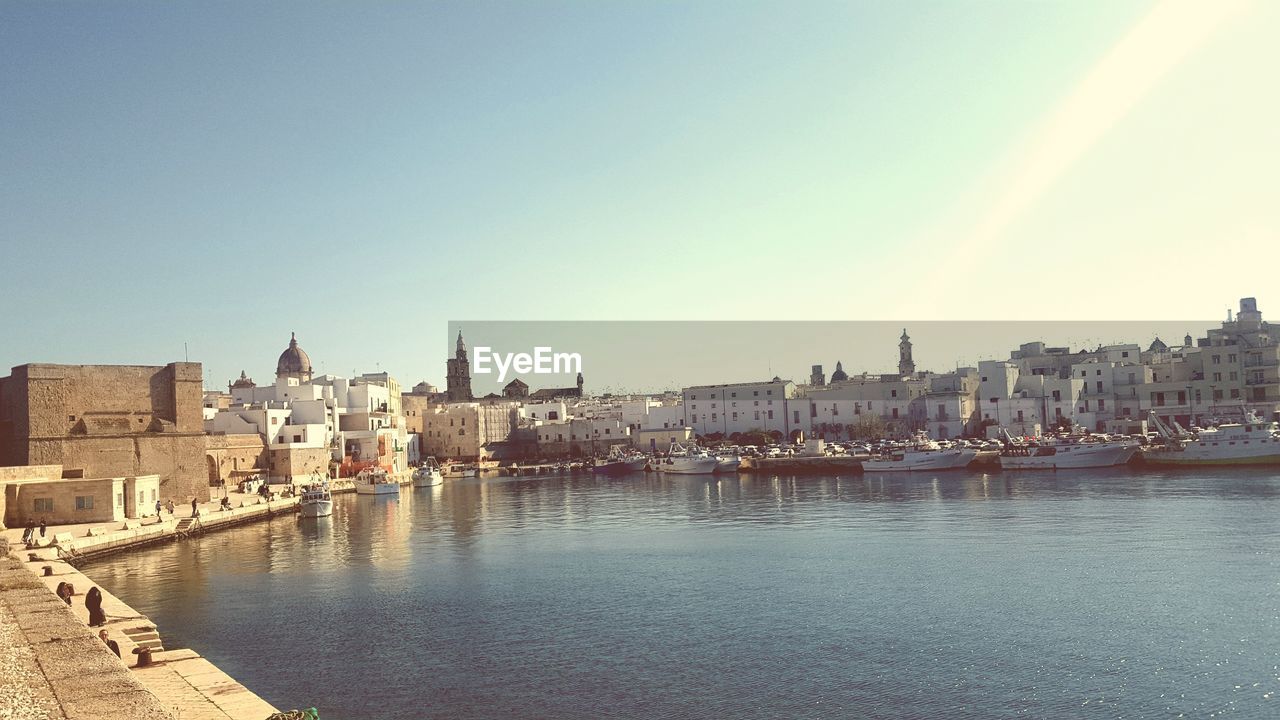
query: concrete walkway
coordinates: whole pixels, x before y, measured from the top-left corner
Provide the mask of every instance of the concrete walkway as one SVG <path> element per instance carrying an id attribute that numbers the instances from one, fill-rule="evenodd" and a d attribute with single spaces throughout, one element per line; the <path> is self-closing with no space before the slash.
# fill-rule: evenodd
<path id="1" fill-rule="evenodd" d="M 43 547 L 27 549 L 18 544 L 22 529 L 3 531 L 12 542 L 11 551 L 21 559 L 4 558 L 6 570 L 0 571 L 0 591 L 12 583 L 25 594 L 15 596 L 64 617 L 80 639 L 75 649 L 84 651 L 87 665 L 79 668 L 79 657 L 66 656 L 66 673 L 41 679 L 32 672 L 33 659 L 42 656 L 41 640 L 14 635 L 23 626 L 0 611 L 0 643 L 11 637 L 16 643 L 11 651 L 4 642 L 0 662 L 24 681 L 11 683 L 0 681 L 0 720 L 58 720 L 64 718 L 179 718 L 183 720 L 263 720 L 277 710 L 192 650 L 165 649 L 158 629 L 150 620 L 101 587 L 108 636 L 119 644 L 122 659 L 118 659 L 97 637 L 98 628 L 88 628 L 88 611 L 83 602 L 94 581 L 60 558 L 57 545 L 88 555 L 174 538 L 176 525 L 191 515 L 189 504 L 186 511 L 147 520 L 147 524 L 125 523 L 49 526 Z M 64 698 L 79 698 L 85 691 L 76 679 L 98 671 L 104 651 L 108 665 L 122 670 L 124 678 L 153 701 L 152 705 L 121 694 L 123 715 L 97 705 L 88 713 Z M 295 510 L 296 498 L 269 502 L 232 493 L 232 510 L 219 510 L 216 502 L 201 506 L 201 523 L 209 530 Z M 75 586 L 70 608 L 53 592 L 61 581 Z M 138 669 L 135 648 L 151 648 L 153 664 Z M 113 696 L 125 692 L 114 686 L 103 693 Z M 8 709 L 33 708 L 28 712 Z"/>

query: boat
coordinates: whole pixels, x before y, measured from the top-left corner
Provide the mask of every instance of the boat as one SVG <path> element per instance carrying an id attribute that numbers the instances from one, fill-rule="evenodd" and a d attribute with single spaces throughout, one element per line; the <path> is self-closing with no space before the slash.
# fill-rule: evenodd
<path id="1" fill-rule="evenodd" d="M 658 461 L 657 467 L 660 472 L 674 474 L 713 474 L 719 462 L 717 458 L 704 451 L 694 447 L 686 448 L 677 443 L 673 443 L 667 456 Z"/>
<path id="2" fill-rule="evenodd" d="M 617 476 L 642 471 L 648 462 L 648 458 L 644 455 L 634 451 L 623 451 L 622 446 L 614 445 L 610 450 L 608 457 L 602 460 L 598 460 L 591 470 L 594 474 L 601 474 L 611 476 Z"/>
<path id="3" fill-rule="evenodd" d="M 399 495 L 399 484 L 390 478 L 384 469 L 377 467 L 371 467 L 358 472 L 354 482 L 357 494 L 366 495 Z"/>
<path id="4" fill-rule="evenodd" d="M 1253 466 L 1280 465 L 1280 429 L 1275 422 L 1264 422 L 1251 413 L 1245 414 L 1243 423 L 1222 423 L 1213 428 L 1200 430 L 1195 436 L 1186 431 L 1178 432 L 1171 429 L 1152 412 L 1148 421 L 1162 437 L 1163 442 L 1145 451 L 1142 457 L 1144 464 L 1156 466 L 1197 466 L 1220 465 Z"/>
<path id="5" fill-rule="evenodd" d="M 423 465 L 416 469 L 412 475 L 413 487 L 428 487 L 443 484 L 443 475 L 437 462 L 434 457 L 429 457 Z"/>
<path id="6" fill-rule="evenodd" d="M 447 464 L 443 467 L 442 474 L 442 478 L 458 478 L 479 477 L 479 467 L 473 463 L 466 463 L 456 462 Z"/>
<path id="7" fill-rule="evenodd" d="M 732 448 L 728 451 L 715 454 L 717 462 L 714 472 L 719 473 L 736 473 L 739 469 L 742 462 L 742 458 L 736 448 Z"/>
<path id="8" fill-rule="evenodd" d="M 308 518 L 326 517 L 332 515 L 333 503 L 328 484 L 328 477 L 321 479 L 313 477 L 313 482 L 302 491 L 299 503 L 299 512 L 301 517 Z"/>
<path id="9" fill-rule="evenodd" d="M 891 450 L 862 460 L 861 465 L 864 472 L 931 471 L 954 470 L 966 468 L 977 456 L 977 450 L 966 447 L 944 447 L 925 436 L 917 436 L 913 444 L 904 448 Z"/>
<path id="10" fill-rule="evenodd" d="M 1138 444 L 1126 442 L 1095 441 L 1084 438 L 1036 441 L 1028 443 L 1015 442 L 1006 431 L 1004 448 L 999 452 L 999 464 L 1004 469 L 1063 469 L 1108 467 L 1124 465 L 1134 458 L 1139 449 Z"/>

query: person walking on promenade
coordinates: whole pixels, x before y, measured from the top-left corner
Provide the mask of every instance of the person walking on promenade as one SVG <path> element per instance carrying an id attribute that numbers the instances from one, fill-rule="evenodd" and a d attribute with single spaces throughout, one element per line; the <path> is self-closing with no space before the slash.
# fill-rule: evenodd
<path id="1" fill-rule="evenodd" d="M 171 516 L 175 514 L 175 506 L 171 497 L 167 502 L 167 506 L 166 507 Z"/>
<path id="2" fill-rule="evenodd" d="M 47 525 L 46 520 L 43 516 L 40 521 L 39 530 L 39 534 L 42 539 L 46 536 L 46 531 Z"/>
<path id="3" fill-rule="evenodd" d="M 117 642 L 109 638 L 108 633 L 106 629 L 102 629 L 99 633 L 99 637 L 116 655 L 119 659 L 122 656 Z"/>
<path id="4" fill-rule="evenodd" d="M 85 600 L 85 605 L 89 612 L 89 626 L 94 627 L 105 625 L 106 621 L 106 616 L 102 608 L 102 595 L 100 589 L 95 586 L 88 591 Z"/>
<path id="5" fill-rule="evenodd" d="M 155 509 L 157 517 L 160 517 L 162 509 L 162 504 L 158 498 L 155 505 Z"/>
<path id="6" fill-rule="evenodd" d="M 192 512 L 191 517 L 195 518 L 199 516 L 198 503 L 198 499 L 193 497 L 191 502 Z"/>
<path id="7" fill-rule="evenodd" d="M 22 541 L 24 545 L 29 545 L 34 539 L 36 527 L 34 520 L 28 519 L 24 529 L 24 533 L 22 537 Z"/>

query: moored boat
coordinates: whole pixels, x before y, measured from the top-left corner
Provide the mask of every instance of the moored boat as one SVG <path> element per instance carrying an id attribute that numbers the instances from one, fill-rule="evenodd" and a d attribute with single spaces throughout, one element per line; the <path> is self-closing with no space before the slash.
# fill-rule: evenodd
<path id="1" fill-rule="evenodd" d="M 647 457 L 635 451 L 623 451 L 620 446 L 615 446 L 610 449 L 608 457 L 595 463 L 591 470 L 595 474 L 601 474 L 611 476 L 619 476 L 643 470 L 648 461 Z"/>
<path id="2" fill-rule="evenodd" d="M 1005 447 L 1000 451 L 999 462 L 1002 469 L 1063 469 L 1109 467 L 1128 464 L 1139 450 L 1139 445 L 1127 442 L 1091 441 L 1086 439 L 1050 440 L 1026 443 L 1017 443 L 1005 432 Z"/>
<path id="3" fill-rule="evenodd" d="M 675 442 L 671 447 L 668 456 L 658 461 L 657 467 L 660 472 L 674 474 L 709 474 L 714 473 L 719 462 L 717 458 L 695 447 L 687 449 Z"/>
<path id="4" fill-rule="evenodd" d="M 443 475 L 437 462 L 434 457 L 429 457 L 420 467 L 416 469 L 412 475 L 413 487 L 428 487 L 443 484 Z"/>
<path id="5" fill-rule="evenodd" d="M 475 477 L 479 477 L 479 467 L 473 463 L 454 462 L 446 464 L 442 470 L 442 477 L 451 479 Z"/>
<path id="6" fill-rule="evenodd" d="M 943 448 L 934 443 L 930 445 L 919 445 L 874 456 L 860 461 L 864 472 L 925 471 L 956 470 L 966 468 L 977 456 L 977 451 L 969 448 Z"/>
<path id="7" fill-rule="evenodd" d="M 1152 412 L 1150 422 L 1164 439 L 1162 443 L 1143 452 L 1142 459 L 1145 464 L 1156 466 L 1205 466 L 1214 465 L 1257 466 L 1280 465 L 1280 431 L 1276 422 L 1265 422 L 1251 414 L 1246 414 L 1244 423 L 1223 423 L 1214 428 L 1201 430 L 1194 436 L 1184 431 L 1180 433 L 1170 429 Z"/>
<path id="8" fill-rule="evenodd" d="M 357 494 L 366 495 L 399 495 L 399 484 L 390 478 L 384 469 L 377 467 L 370 467 L 359 472 L 356 477 L 354 483 Z"/>
<path id="9" fill-rule="evenodd" d="M 299 512 L 301 517 L 313 518 L 331 516 L 333 505 L 332 497 L 328 485 L 328 478 L 326 477 L 322 480 L 317 478 L 301 492 L 299 504 Z"/>

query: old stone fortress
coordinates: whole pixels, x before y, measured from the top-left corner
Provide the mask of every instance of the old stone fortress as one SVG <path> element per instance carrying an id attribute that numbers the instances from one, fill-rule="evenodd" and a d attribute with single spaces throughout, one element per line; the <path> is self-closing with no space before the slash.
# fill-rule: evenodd
<path id="1" fill-rule="evenodd" d="M 466 345 L 461 333 L 447 365 L 444 392 L 422 382 L 407 392 L 385 371 L 349 378 L 314 374 L 310 358 L 293 336 L 278 359 L 274 384 L 259 386 L 244 373 L 222 392 L 203 389 L 201 364 L 182 362 L 162 366 L 22 365 L 0 380 L 0 487 L 4 523 L 12 527 L 43 519 L 50 524 L 105 522 L 154 515 L 156 501 L 207 501 L 223 489 L 255 476 L 276 483 L 304 483 L 317 476 L 349 477 L 373 465 L 401 474 L 427 456 L 463 460 L 518 460 L 601 454 L 617 443 L 663 453 L 671 444 L 762 431 L 784 439 L 802 435 L 844 439 L 874 431 L 895 437 L 923 431 L 936 438 L 980 435 L 1000 426 L 1027 436 L 1065 423 L 1099 431 L 1132 431 L 1150 413 L 1188 425 L 1209 417 L 1229 417 L 1250 410 L 1270 419 L 1280 410 L 1280 328 L 1264 322 L 1254 298 L 1243 298 L 1238 313 L 1202 337 L 1171 345 L 1160 340 L 1077 351 L 1028 342 L 1002 359 L 940 373 L 917 371 L 908 332 L 899 337 L 897 373 L 848 375 L 839 363 L 828 381 L 819 365 L 805 384 L 782 379 L 694 386 L 658 395 L 587 397 L 580 374 L 574 386 L 533 390 L 517 377 L 500 394 L 473 397 Z"/>

